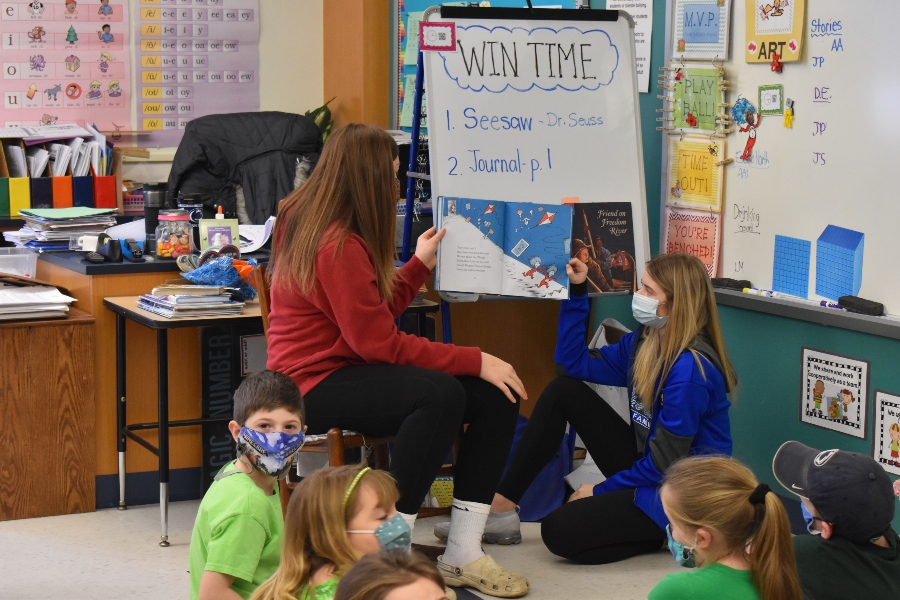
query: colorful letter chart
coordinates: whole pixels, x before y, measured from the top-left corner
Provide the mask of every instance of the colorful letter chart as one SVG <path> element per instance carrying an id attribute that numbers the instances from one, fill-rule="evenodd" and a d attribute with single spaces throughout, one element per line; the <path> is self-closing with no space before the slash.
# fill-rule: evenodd
<path id="1" fill-rule="evenodd" d="M 0 23 L 2 74 L 0 89 L 3 95 L 3 111 L 0 123 L 5 126 L 27 126 L 60 122 L 97 125 L 101 130 L 129 129 L 131 120 L 131 76 L 129 48 L 128 1 L 122 0 L 80 1 L 45 0 L 33 2 L 0 3 Z"/>
<path id="2" fill-rule="evenodd" d="M 193 118 L 210 114 L 255 111 L 259 111 L 259 6 L 257 0 L 138 0 L 135 21 L 137 86 L 139 90 L 137 130 L 152 133 L 140 137 L 143 143 L 157 143 L 163 145 L 177 145 L 187 123 Z"/>

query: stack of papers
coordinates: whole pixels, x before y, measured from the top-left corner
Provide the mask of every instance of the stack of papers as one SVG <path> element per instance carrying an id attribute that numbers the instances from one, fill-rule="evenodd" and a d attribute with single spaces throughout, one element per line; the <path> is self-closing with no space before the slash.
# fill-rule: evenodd
<path id="1" fill-rule="evenodd" d="M 170 319 L 224 316 L 242 314 L 244 303 L 230 300 L 230 294 L 224 293 L 213 295 L 159 295 L 145 294 L 140 297 L 137 307 L 147 311 Z"/>
<path id="2" fill-rule="evenodd" d="M 69 250 L 69 238 L 85 235 L 98 235 L 115 224 L 114 215 L 117 209 L 98 209 L 76 207 L 63 209 L 23 209 L 18 214 L 25 220 L 25 224 L 20 230 L 3 232 L 4 238 L 18 246 L 42 251 L 53 250 Z"/>
<path id="3" fill-rule="evenodd" d="M 65 317 L 71 303 L 77 300 L 63 294 L 53 287 L 37 286 L 18 287 L 12 286 L 1 286 L 0 291 L 0 320 L 29 319 L 41 319 Z"/>
<path id="4" fill-rule="evenodd" d="M 264 225 L 239 225 L 240 249 L 240 254 L 245 254 L 253 252 L 259 249 L 266 244 L 271 236 L 276 217 L 273 215 L 268 218 Z"/>
<path id="5" fill-rule="evenodd" d="M 54 125 L 27 127 L 4 127 L 0 128 L 0 138 L 20 138 L 24 140 L 27 145 L 62 139 L 67 139 L 79 136 L 86 137 L 90 137 L 92 133 L 74 124 L 58 124 Z"/>
<path id="6" fill-rule="evenodd" d="M 48 164 L 49 164 L 50 154 L 48 151 L 39 147 L 33 146 L 26 149 L 26 160 L 29 172 L 31 177 L 43 177 Z"/>

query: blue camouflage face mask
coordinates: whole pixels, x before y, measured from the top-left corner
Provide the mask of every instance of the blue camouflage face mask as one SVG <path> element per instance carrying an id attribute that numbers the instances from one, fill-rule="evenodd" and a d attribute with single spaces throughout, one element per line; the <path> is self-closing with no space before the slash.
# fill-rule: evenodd
<path id="1" fill-rule="evenodd" d="M 696 566 L 693 553 L 694 547 L 686 547 L 682 544 L 674 539 L 669 525 L 667 525 L 666 530 L 668 541 L 668 546 L 676 562 L 683 567 L 688 568 L 695 568 Z"/>
<path id="2" fill-rule="evenodd" d="M 242 427 L 237 439 L 237 448 L 239 453 L 247 457 L 251 464 L 265 474 L 280 479 L 285 476 L 293 463 L 293 459 L 303 446 L 305 438 L 304 432 L 291 433 L 279 432 L 264 433 L 244 427 Z"/>
<path id="3" fill-rule="evenodd" d="M 405 552 L 409 552 L 411 548 L 411 531 L 408 524 L 399 512 L 392 517 L 381 524 L 375 530 L 348 530 L 347 533 L 374 533 L 379 542 L 381 551 L 385 551 L 399 549 Z"/>

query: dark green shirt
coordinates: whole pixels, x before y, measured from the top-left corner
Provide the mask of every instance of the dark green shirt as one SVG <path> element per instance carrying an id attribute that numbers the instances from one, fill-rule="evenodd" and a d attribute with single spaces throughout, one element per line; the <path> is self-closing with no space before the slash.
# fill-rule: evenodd
<path id="1" fill-rule="evenodd" d="M 793 537 L 793 542 L 798 571 L 805 599 L 814 600 L 861 598 L 872 600 L 884 598 L 900 598 L 900 538 L 892 529 L 885 535 L 890 547 L 884 548 L 871 543 L 860 544 L 838 537 L 825 540 L 819 536 L 805 535 Z"/>

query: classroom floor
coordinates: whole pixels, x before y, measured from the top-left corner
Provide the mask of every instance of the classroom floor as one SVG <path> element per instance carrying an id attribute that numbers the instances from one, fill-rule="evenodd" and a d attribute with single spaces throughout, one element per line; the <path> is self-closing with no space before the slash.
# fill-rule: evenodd
<path id="1" fill-rule="evenodd" d="M 110 509 L 78 515 L 0 522 L 0 543 L 4 549 L 4 566 L 0 579 L 0 597 L 22 600 L 60 597 L 72 600 L 117 599 L 122 598 L 155 600 L 187 597 L 189 587 L 188 552 L 191 530 L 199 501 L 172 503 L 169 516 L 170 548 L 159 548 L 159 505 L 138 506 L 125 511 Z M 605 566 L 581 566 L 568 563 L 550 554 L 541 543 L 538 524 L 525 523 L 523 527 L 523 544 L 515 546 L 488 546 L 488 550 L 504 567 L 528 574 L 531 585 L 528 600 L 601 597 L 625 600 L 642 599 L 662 577 L 679 569 L 668 552 L 660 552 Z M 418 521 L 413 536 L 416 543 L 438 544 L 431 532 L 433 524 L 447 518 L 436 517 Z M 460 600 L 472 599 L 475 595 L 460 593 Z"/>

